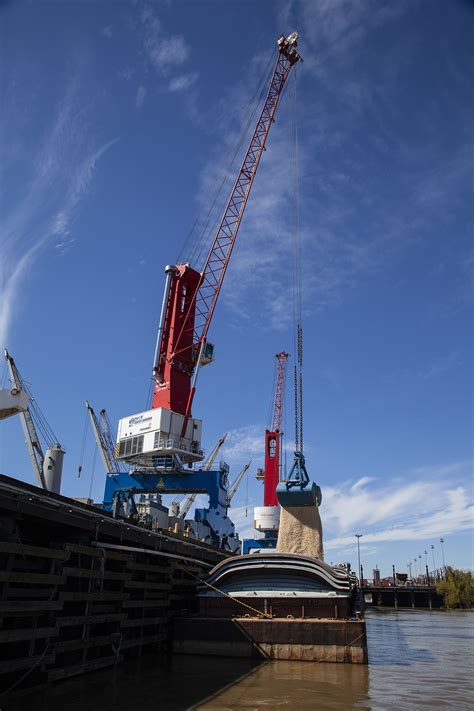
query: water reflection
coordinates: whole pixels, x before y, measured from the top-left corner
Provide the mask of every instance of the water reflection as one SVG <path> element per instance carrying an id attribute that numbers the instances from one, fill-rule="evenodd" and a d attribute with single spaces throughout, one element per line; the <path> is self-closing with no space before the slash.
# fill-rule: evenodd
<path id="1" fill-rule="evenodd" d="M 113 670 L 105 670 L 1 700 L 0 711 L 95 711 L 130 711 L 183 711 L 187 709 L 231 711 L 242 709 L 281 708 L 302 711 L 309 709 L 346 711 L 352 709 L 411 711 L 418 708 L 463 710 L 471 709 L 474 696 L 473 673 L 474 614 L 470 612 L 409 611 L 371 610 L 368 616 L 369 666 L 300 662 L 254 662 L 250 660 L 191 656 L 145 657 L 129 661 Z"/>
<path id="2" fill-rule="evenodd" d="M 280 661 L 264 663 L 239 682 L 192 707 L 193 710 L 206 711 L 207 709 L 222 710 L 272 708 L 284 707 L 294 709 L 334 709 L 367 708 L 369 677 L 368 667 L 361 665 L 349 665 L 329 663 L 293 662 Z"/>

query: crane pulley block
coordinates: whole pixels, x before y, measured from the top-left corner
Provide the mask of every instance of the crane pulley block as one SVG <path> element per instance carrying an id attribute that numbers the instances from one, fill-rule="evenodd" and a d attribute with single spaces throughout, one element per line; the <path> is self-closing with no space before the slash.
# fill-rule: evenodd
<path id="1" fill-rule="evenodd" d="M 14 388 L 9 388 L 0 390 L 0 420 L 18 414 L 26 412 L 28 408 L 29 400 L 27 393 L 20 389 Z"/>

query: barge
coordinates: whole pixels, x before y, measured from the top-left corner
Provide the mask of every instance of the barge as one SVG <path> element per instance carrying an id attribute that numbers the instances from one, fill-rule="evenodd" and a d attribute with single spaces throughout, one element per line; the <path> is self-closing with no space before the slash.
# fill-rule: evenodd
<path id="1" fill-rule="evenodd" d="M 357 610 L 359 598 L 355 577 L 342 567 L 333 567 L 314 557 L 294 554 L 262 553 L 233 557 L 218 564 L 198 589 L 199 613 L 187 617 L 177 616 L 173 622 L 173 649 L 174 653 L 216 655 L 319 662 L 367 663 L 367 643 L 365 621 L 361 612 Z"/>

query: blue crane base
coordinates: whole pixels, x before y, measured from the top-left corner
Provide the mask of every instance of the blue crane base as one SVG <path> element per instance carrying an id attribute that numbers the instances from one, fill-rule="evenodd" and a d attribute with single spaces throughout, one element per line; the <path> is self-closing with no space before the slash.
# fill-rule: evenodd
<path id="1" fill-rule="evenodd" d="M 195 521 L 209 529 L 208 541 L 218 547 L 225 547 L 226 540 L 238 539 L 235 533 L 235 526 L 227 514 L 228 509 L 227 492 L 227 470 L 200 470 L 172 472 L 156 472 L 134 470 L 130 472 L 107 474 L 103 505 L 104 510 L 111 511 L 116 515 L 121 504 L 128 503 L 131 509 L 134 505 L 133 497 L 138 494 L 193 494 L 207 494 L 209 498 L 209 507 L 195 510 Z"/>

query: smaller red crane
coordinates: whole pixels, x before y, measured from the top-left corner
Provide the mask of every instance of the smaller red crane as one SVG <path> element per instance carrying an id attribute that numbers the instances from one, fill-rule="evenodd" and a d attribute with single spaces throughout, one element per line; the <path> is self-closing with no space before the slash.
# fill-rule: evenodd
<path id="1" fill-rule="evenodd" d="M 275 388 L 273 404 L 273 413 L 271 423 L 271 429 L 265 431 L 265 455 L 264 478 L 264 506 L 278 507 L 278 502 L 276 491 L 280 477 L 280 463 L 282 428 L 285 385 L 286 367 L 289 354 L 285 352 L 276 353 L 276 373 Z"/>
<path id="2" fill-rule="evenodd" d="M 277 496 L 277 489 L 281 476 L 282 431 L 286 370 L 289 354 L 285 352 L 276 353 L 276 372 L 272 414 L 270 422 L 270 429 L 265 430 L 265 448 L 264 469 L 257 469 L 256 479 L 264 481 L 264 501 L 263 506 L 254 507 L 254 527 L 263 537 L 245 540 L 243 544 L 243 553 L 247 554 L 253 549 L 276 549 L 280 515 L 279 502 Z"/>

